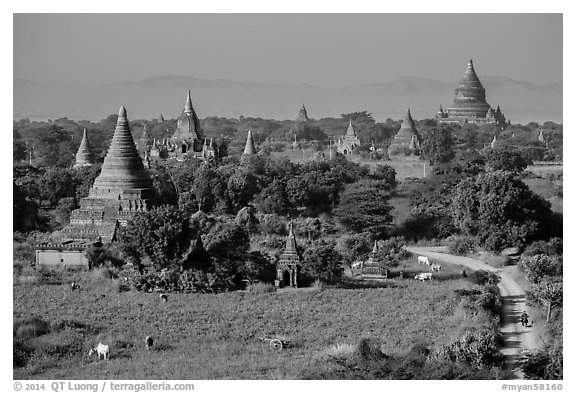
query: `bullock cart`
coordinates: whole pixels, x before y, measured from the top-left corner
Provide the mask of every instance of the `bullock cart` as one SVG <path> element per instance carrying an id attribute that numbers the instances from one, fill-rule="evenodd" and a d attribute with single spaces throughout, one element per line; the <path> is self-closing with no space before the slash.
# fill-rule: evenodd
<path id="1" fill-rule="evenodd" d="M 293 344 L 291 339 L 284 337 L 259 337 L 257 338 L 263 342 L 269 343 L 268 344 L 271 350 L 275 350 L 279 351 L 285 348 L 290 348 Z"/>

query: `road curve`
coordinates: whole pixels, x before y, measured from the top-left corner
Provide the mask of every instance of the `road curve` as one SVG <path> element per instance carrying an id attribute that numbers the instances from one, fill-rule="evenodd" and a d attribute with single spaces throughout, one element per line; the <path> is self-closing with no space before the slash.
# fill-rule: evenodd
<path id="1" fill-rule="evenodd" d="M 501 332 L 504 339 L 504 346 L 501 351 L 505 356 L 506 367 L 513 372 L 517 379 L 524 379 L 523 373 L 519 368 L 519 361 L 522 350 L 533 350 L 541 347 L 542 343 L 534 330 L 529 327 L 522 327 L 520 323 L 520 314 L 525 310 L 530 311 L 526 305 L 526 293 L 511 277 L 512 266 L 501 269 L 495 268 L 481 261 L 471 258 L 445 254 L 446 247 L 423 247 L 409 246 L 405 248 L 416 255 L 426 256 L 437 261 L 465 266 L 473 270 L 485 270 L 497 273 L 502 278 L 498 286 L 503 300 L 503 306 L 501 326 Z"/>

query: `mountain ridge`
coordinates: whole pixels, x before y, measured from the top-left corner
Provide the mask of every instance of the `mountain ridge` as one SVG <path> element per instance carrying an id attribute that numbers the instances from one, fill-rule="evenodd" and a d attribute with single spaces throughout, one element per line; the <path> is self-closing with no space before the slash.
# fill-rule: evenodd
<path id="1" fill-rule="evenodd" d="M 402 76 L 392 81 L 348 86 L 324 86 L 308 84 L 287 84 L 252 82 L 240 82 L 227 79 L 203 79 L 190 76 L 169 74 L 110 84 L 44 84 L 22 78 L 14 78 L 14 117 L 66 117 L 80 119 L 99 120 L 115 112 L 120 105 L 124 105 L 129 109 L 132 118 L 157 118 L 161 112 L 168 117 L 176 117 L 182 110 L 188 89 L 192 91 L 193 102 L 200 117 L 216 116 L 227 117 L 249 116 L 279 119 L 294 119 L 300 106 L 305 103 L 311 116 L 317 118 L 333 116 L 338 117 L 343 113 L 364 110 L 370 111 L 379 122 L 389 118 L 401 118 L 408 107 L 419 118 L 432 118 L 440 105 L 446 108 L 452 103 L 457 81 L 452 83 L 418 76 Z M 500 105 L 506 116 L 514 122 L 545 121 L 562 121 L 562 84 L 543 85 L 502 76 L 479 75 L 487 93 L 487 101 L 494 107 Z"/>

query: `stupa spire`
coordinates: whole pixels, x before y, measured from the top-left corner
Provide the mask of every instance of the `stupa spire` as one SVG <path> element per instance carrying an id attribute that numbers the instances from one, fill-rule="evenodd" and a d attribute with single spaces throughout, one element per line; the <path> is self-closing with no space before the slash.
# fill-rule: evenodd
<path id="1" fill-rule="evenodd" d="M 349 123 L 349 125 L 347 129 L 346 135 L 347 135 L 351 136 L 356 137 L 356 134 L 354 128 L 352 124 L 352 120 L 350 118 Z"/>
<path id="2" fill-rule="evenodd" d="M 76 155 L 76 161 L 74 167 L 84 166 L 88 166 L 94 164 L 95 160 L 95 156 L 87 138 L 87 130 L 88 129 L 84 128 L 83 133 L 83 137 L 80 145 Z"/>
<path id="3" fill-rule="evenodd" d="M 256 151 L 254 143 L 252 136 L 251 130 L 248 130 L 248 134 L 246 143 L 243 155 L 255 155 L 256 153 Z"/>
<path id="4" fill-rule="evenodd" d="M 144 169 L 144 165 L 135 145 L 127 116 L 126 110 L 123 105 L 119 111 L 117 123 L 111 143 L 103 163 L 100 175 L 96 179 L 94 183 L 93 190 L 99 194 L 109 194 L 111 198 L 128 189 L 146 189 L 150 188 L 150 180 Z"/>
<path id="5" fill-rule="evenodd" d="M 188 114 L 192 114 L 193 110 L 192 106 L 191 95 L 190 90 L 188 90 L 187 100 L 185 106 L 184 113 Z"/>

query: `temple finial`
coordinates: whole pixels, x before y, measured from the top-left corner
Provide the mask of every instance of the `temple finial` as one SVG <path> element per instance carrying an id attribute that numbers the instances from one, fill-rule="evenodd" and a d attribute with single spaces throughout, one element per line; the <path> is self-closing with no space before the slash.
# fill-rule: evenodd
<path id="1" fill-rule="evenodd" d="M 191 94 L 189 89 L 188 92 L 187 99 L 185 107 L 184 112 L 189 114 L 192 113 L 192 109 Z"/>

